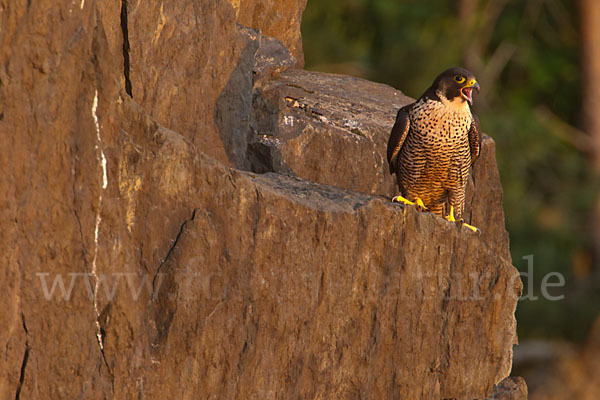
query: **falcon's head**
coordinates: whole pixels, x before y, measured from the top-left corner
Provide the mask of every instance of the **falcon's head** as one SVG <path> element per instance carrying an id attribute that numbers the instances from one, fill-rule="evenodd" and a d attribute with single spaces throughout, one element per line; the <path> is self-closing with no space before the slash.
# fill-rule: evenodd
<path id="1" fill-rule="evenodd" d="M 459 98 L 461 102 L 467 101 L 471 105 L 473 104 L 472 95 L 472 91 L 476 89 L 479 93 L 480 86 L 473 74 L 464 68 L 454 67 L 442 72 L 435 80 L 432 87 L 436 94 L 440 95 L 452 102 L 455 98 Z"/>

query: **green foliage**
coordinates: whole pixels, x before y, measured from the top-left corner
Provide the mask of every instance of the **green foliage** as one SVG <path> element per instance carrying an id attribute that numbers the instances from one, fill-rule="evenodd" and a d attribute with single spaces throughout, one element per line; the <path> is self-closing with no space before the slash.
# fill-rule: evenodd
<path id="1" fill-rule="evenodd" d="M 512 2 L 501 0 L 477 0 L 472 13 L 460 13 L 461 1 L 451 2 L 439 0 L 333 0 L 325 1 L 309 0 L 303 19 L 302 31 L 307 69 L 351 74 L 392 85 L 413 97 L 419 96 L 440 71 L 455 65 L 465 65 L 480 78 L 483 94 L 474 100 L 483 129 L 496 139 L 498 163 L 504 187 L 506 222 L 511 238 L 511 249 L 515 267 L 525 271 L 528 265 L 521 257 L 534 254 L 534 292 L 539 297 L 542 278 L 549 272 L 560 272 L 567 280 L 566 288 L 558 291 L 566 300 L 553 302 L 542 300 L 520 302 L 517 315 L 520 336 L 558 336 L 581 339 L 597 310 L 592 306 L 600 300 L 585 283 L 591 244 L 586 226 L 592 205 L 599 195 L 599 188 L 577 141 L 579 132 L 574 128 L 579 118 L 580 97 L 578 36 L 574 0 L 556 0 Z"/>

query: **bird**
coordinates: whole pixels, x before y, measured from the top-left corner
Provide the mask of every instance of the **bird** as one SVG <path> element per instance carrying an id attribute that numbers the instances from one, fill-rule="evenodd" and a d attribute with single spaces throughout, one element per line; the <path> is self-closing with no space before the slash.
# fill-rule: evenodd
<path id="1" fill-rule="evenodd" d="M 399 109 L 387 145 L 387 156 L 390 174 L 395 174 L 400 194 L 392 198 L 393 202 L 416 205 L 419 210 L 431 212 L 479 233 L 479 228 L 463 222 L 466 186 L 470 175 L 470 170 L 480 154 L 482 136 L 478 117 L 470 110 L 473 103 L 473 90 L 480 92 L 480 86 L 474 75 L 463 67 L 454 67 L 446 70 L 437 76 L 430 87 L 414 102 Z"/>

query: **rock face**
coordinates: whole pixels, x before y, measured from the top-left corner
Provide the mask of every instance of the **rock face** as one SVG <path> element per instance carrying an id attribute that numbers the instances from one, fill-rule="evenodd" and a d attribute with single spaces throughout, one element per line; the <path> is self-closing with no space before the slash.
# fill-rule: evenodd
<path id="1" fill-rule="evenodd" d="M 202 160 L 196 176 L 198 187 L 212 187 L 218 191 L 199 193 L 199 207 L 183 228 L 176 246 L 160 272 L 164 278 L 149 311 L 155 332 L 151 336 L 151 349 L 158 364 L 151 382 L 159 382 L 174 371 L 186 371 L 183 382 L 199 376 L 196 387 L 187 387 L 178 393 L 195 397 L 208 394 L 220 398 L 411 398 L 481 398 L 510 370 L 510 350 L 515 339 L 513 331 L 497 332 L 496 318 L 511 318 L 518 289 L 511 267 L 465 232 L 431 215 L 419 215 L 413 207 L 400 208 L 383 200 L 276 174 L 256 175 L 232 171 Z M 434 231 L 446 239 L 440 242 L 431 240 Z M 107 327 L 107 340 L 111 335 L 112 327 Z M 209 184 L 221 180 L 224 185 Z"/>
<path id="2" fill-rule="evenodd" d="M 300 28 L 302 14 L 306 6 L 307 0 L 229 0 L 235 9 L 237 19 L 242 24 L 261 31 L 264 34 L 276 38 L 288 48 L 295 59 L 297 68 L 302 68 L 304 65 L 304 59 L 302 49 L 302 42 Z"/>
<path id="3" fill-rule="evenodd" d="M 372 95 L 358 93 L 354 103 L 340 102 L 336 109 L 345 115 L 353 108 L 361 112 L 362 135 L 350 132 L 361 145 L 354 148 L 324 128 L 312 134 L 323 145 L 369 154 L 368 168 L 357 169 L 356 181 L 332 182 L 326 170 L 309 176 L 300 161 L 310 153 L 294 155 L 294 134 L 307 137 L 306 128 L 288 133 L 284 110 L 308 126 L 310 111 L 294 104 L 312 104 L 298 95 L 308 74 L 283 72 L 296 62 L 279 43 L 237 23 L 245 18 L 243 4 L 233 8 L 229 1 L 179 1 L 166 4 L 125 2 L 0 1 L 1 50 L 0 85 L 1 250 L 0 289 L 3 294 L 0 310 L 0 398 L 458 398 L 486 398 L 509 372 L 513 345 L 516 341 L 514 313 L 520 282 L 508 256 L 500 204 L 501 192 L 489 140 L 490 157 L 474 175 L 473 219 L 490 217 L 488 236 L 478 237 L 436 217 L 389 203 L 385 197 L 393 188 L 379 158 L 384 129 L 405 97 L 380 85 Z M 267 25 L 276 18 L 266 2 L 255 2 L 256 18 Z M 335 105 L 335 98 L 326 89 L 311 92 Z M 323 75 L 323 81 L 339 79 L 368 87 L 368 82 Z M 265 145 L 259 136 L 271 134 L 281 147 Z M 327 123 L 346 135 L 344 123 L 332 118 Z M 288 15 L 300 15 L 304 2 L 295 5 Z M 390 106 L 381 91 L 400 99 Z M 292 102 L 285 90 L 298 89 Z"/>
<path id="4" fill-rule="evenodd" d="M 395 177 L 390 175 L 386 155 L 387 141 L 398 109 L 414 100 L 388 86 L 352 77 L 297 70 L 287 70 L 273 79 L 255 85 L 254 102 L 258 133 L 255 140 L 250 146 L 252 169 L 258 172 L 273 171 L 294 174 L 302 178 L 369 194 L 391 197 L 397 192 Z M 495 157 L 495 145 L 492 139 L 484 135 L 480 157 L 474 167 L 472 177 L 467 189 L 466 213 L 465 219 L 482 230 L 482 240 L 496 250 L 500 256 L 509 260 L 508 235 L 505 228 L 502 204 L 502 190 Z"/>
<path id="5" fill-rule="evenodd" d="M 298 70 L 289 70 L 261 85 L 257 85 L 254 103 L 258 129 L 257 141 L 264 146 L 275 146 L 285 164 L 293 173 L 302 178 L 369 194 L 382 194 L 392 196 L 396 184 L 389 172 L 385 151 L 396 110 L 412 100 L 388 86 L 353 77 Z M 264 163 L 269 166 L 269 159 Z"/>
<path id="6" fill-rule="evenodd" d="M 126 54 L 129 60 L 129 79 L 133 98 L 154 118 L 161 124 L 174 130 L 190 140 L 207 154 L 229 165 L 240 167 L 237 155 L 228 151 L 227 143 L 232 139 L 222 137 L 215 117 L 217 101 L 227 90 L 228 82 L 233 81 L 241 89 L 238 96 L 244 96 L 245 85 L 251 85 L 251 72 L 246 66 L 258 46 L 255 41 L 238 28 L 234 10 L 227 0 L 205 1 L 186 0 L 174 2 L 126 2 L 128 27 L 127 33 L 130 50 Z"/>

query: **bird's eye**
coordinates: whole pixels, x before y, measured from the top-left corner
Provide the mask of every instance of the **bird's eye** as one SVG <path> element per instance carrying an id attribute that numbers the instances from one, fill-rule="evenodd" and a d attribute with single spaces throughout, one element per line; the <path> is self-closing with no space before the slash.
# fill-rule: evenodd
<path id="1" fill-rule="evenodd" d="M 454 80 L 458 83 L 463 83 L 465 82 L 465 78 L 464 77 L 460 75 L 456 75 L 454 78 Z"/>

